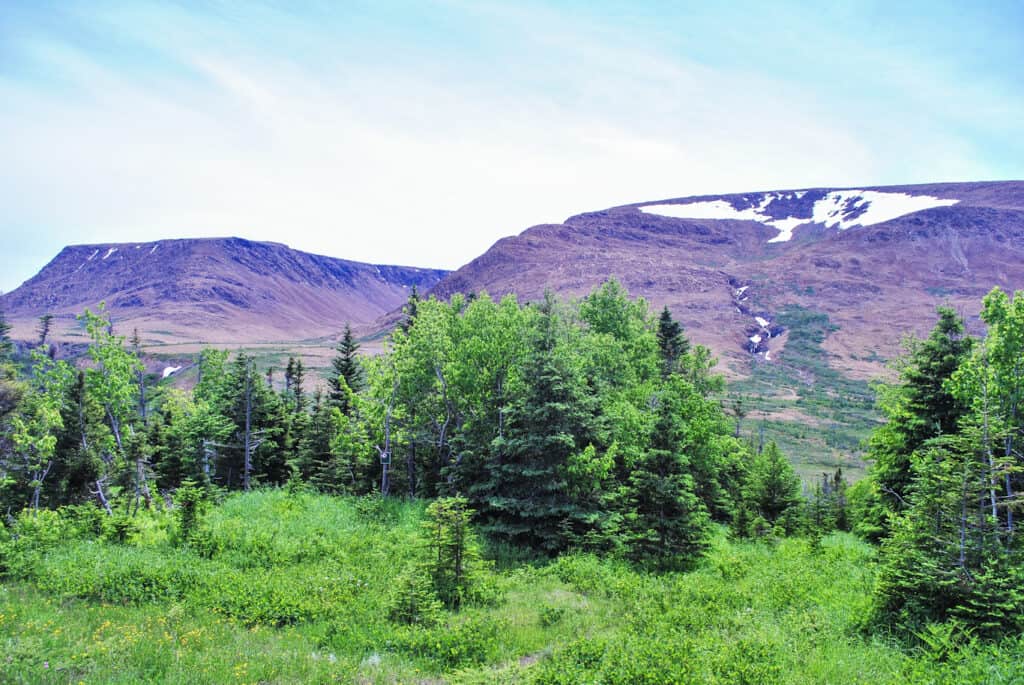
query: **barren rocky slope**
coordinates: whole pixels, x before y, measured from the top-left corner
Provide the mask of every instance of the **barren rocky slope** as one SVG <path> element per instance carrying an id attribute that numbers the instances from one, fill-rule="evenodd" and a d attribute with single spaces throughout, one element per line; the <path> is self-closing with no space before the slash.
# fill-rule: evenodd
<path id="1" fill-rule="evenodd" d="M 148 342 L 209 342 L 242 343 L 266 341 L 293 341 L 336 333 L 347 322 L 364 325 L 405 302 L 413 285 L 426 291 L 447 272 L 438 270 L 367 264 L 300 252 L 279 244 L 227 238 L 167 240 L 136 244 L 79 245 L 66 247 L 33 278 L 0 299 L 0 307 L 15 324 L 15 333 L 29 334 L 36 318 L 46 312 L 54 314 L 56 336 L 74 333 L 76 315 L 104 300 L 122 334 L 137 327 Z"/>
<path id="2" fill-rule="evenodd" d="M 538 299 L 547 288 L 566 295 L 580 296 L 611 275 L 621 280 L 633 294 L 645 297 L 656 309 L 667 304 L 696 341 L 709 346 L 722 357 L 731 371 L 745 376 L 748 361 L 779 361 L 785 357 L 785 328 L 776 315 L 789 304 L 827 314 L 836 330 L 824 341 L 837 366 L 860 378 L 878 374 L 880 360 L 896 354 L 905 333 L 925 334 L 934 321 L 934 306 L 947 303 L 976 318 L 982 296 L 995 285 L 1008 289 L 1024 288 L 1024 182 L 993 182 L 848 189 L 809 189 L 684 198 L 634 204 L 573 216 L 562 224 L 535 226 L 514 237 L 504 238 L 481 256 L 443 279 L 432 291 L 441 297 L 484 290 L 496 296 L 512 291 L 524 299 Z"/>

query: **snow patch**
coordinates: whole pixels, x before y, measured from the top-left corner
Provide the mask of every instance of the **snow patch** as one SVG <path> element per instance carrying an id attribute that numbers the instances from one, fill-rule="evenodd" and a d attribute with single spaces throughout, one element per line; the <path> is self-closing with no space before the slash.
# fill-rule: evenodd
<path id="1" fill-rule="evenodd" d="M 769 321 L 759 316 L 755 316 L 755 320 L 758 324 L 760 327 L 764 328 L 768 327 Z"/>
<path id="2" fill-rule="evenodd" d="M 756 335 L 749 337 L 750 342 L 754 343 L 755 345 L 760 343 L 762 339 L 762 337 L 758 334 L 754 334 Z"/>
<path id="3" fill-rule="evenodd" d="M 149 254 L 151 254 L 156 251 L 156 250 L 159 246 L 159 243 L 153 246 L 154 247 L 150 250 Z"/>
<path id="4" fill-rule="evenodd" d="M 164 368 L 162 374 L 162 378 L 166 379 L 166 378 L 182 369 L 182 366 L 170 366 Z"/>
<path id="5" fill-rule="evenodd" d="M 642 212 L 677 218 L 733 220 L 752 221 L 768 225 L 779 230 L 780 234 L 768 242 L 778 242 L 790 239 L 794 228 L 808 220 L 792 217 L 774 219 L 763 212 L 776 199 L 781 199 L 785 195 L 778 193 L 765 193 L 758 207 L 752 207 L 742 210 L 738 210 L 725 200 L 704 201 L 685 204 L 664 204 L 643 206 L 639 208 Z"/>
<path id="6" fill-rule="evenodd" d="M 750 286 L 749 285 L 747 286 L 743 286 L 737 289 L 736 291 L 736 295 L 738 296 L 742 295 L 748 290 Z"/>
<path id="7" fill-rule="evenodd" d="M 780 234 L 768 240 L 769 243 L 785 242 L 790 240 L 795 228 L 803 224 L 807 223 L 807 220 L 793 217 L 777 220 L 770 222 L 769 224 L 780 230 Z"/>
<path id="8" fill-rule="evenodd" d="M 107 252 L 102 258 L 102 260 L 105 260 L 110 257 L 113 253 L 117 251 L 118 248 L 110 248 Z"/>
<path id="9" fill-rule="evenodd" d="M 98 255 L 99 251 L 97 248 L 87 259 L 86 261 L 91 261 Z"/>
<path id="10" fill-rule="evenodd" d="M 836 226 L 842 231 L 856 225 L 866 226 L 881 223 L 922 210 L 956 204 L 958 200 L 947 200 L 925 195 L 913 196 L 902 193 L 890 193 L 875 191 L 853 190 L 829 192 L 824 199 L 815 202 L 813 210 L 813 221 L 830 228 Z M 849 214 L 858 214 L 851 218 Z"/>
<path id="11" fill-rule="evenodd" d="M 833 191 L 814 203 L 810 217 L 773 218 L 766 211 L 773 201 L 781 199 L 801 198 L 809 191 L 798 191 L 791 193 L 764 193 L 757 205 L 740 210 L 725 200 L 700 201 L 681 204 L 657 204 L 638 207 L 642 212 L 675 218 L 753 221 L 776 228 L 780 233 L 767 242 L 772 243 L 791 241 L 795 229 L 800 226 L 813 223 L 844 230 L 853 226 L 867 226 L 885 222 L 905 215 L 931 208 L 955 205 L 959 200 L 943 199 L 931 196 L 855 189 Z M 750 195 L 743 198 L 750 201 Z"/>
<path id="12" fill-rule="evenodd" d="M 770 350 L 767 350 L 765 353 L 765 360 L 768 361 L 770 360 Z"/>

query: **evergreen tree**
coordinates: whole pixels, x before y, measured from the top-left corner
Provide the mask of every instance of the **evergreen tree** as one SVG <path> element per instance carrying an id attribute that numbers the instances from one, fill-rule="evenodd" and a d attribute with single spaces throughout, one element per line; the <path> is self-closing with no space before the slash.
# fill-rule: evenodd
<path id="1" fill-rule="evenodd" d="M 662 372 L 665 377 L 676 371 L 681 357 L 689 352 L 689 342 L 683 333 L 682 326 L 674 320 L 666 304 L 659 318 L 657 333 L 657 339 L 662 361 Z"/>
<path id="2" fill-rule="evenodd" d="M 958 619 L 981 635 L 995 637 L 1024 628 L 1024 573 L 1020 553 L 989 508 L 989 468 L 983 455 L 972 445 L 973 439 L 951 436 L 931 440 L 914 454 L 908 505 L 894 523 L 890 537 L 883 543 L 875 619 L 905 631 L 917 631 L 929 623 Z"/>
<path id="3" fill-rule="evenodd" d="M 954 310 L 941 306 L 938 310 L 939 320 L 925 341 L 909 341 L 907 355 L 899 364 L 901 384 L 891 387 L 882 387 L 880 404 L 888 422 L 871 436 L 869 458 L 874 460 L 872 474 L 890 510 L 899 510 L 905 501 L 911 476 L 911 454 L 926 441 L 939 435 L 947 435 L 956 431 L 959 420 L 967 409 L 948 389 L 948 381 L 959 366 L 967 357 L 974 341 L 964 335 L 964 324 Z"/>
<path id="4" fill-rule="evenodd" d="M 46 313 L 39 318 L 39 323 L 37 330 L 39 336 L 38 347 L 43 347 L 46 343 L 50 331 L 53 318 L 53 314 Z"/>
<path id="5" fill-rule="evenodd" d="M 524 388 L 510 410 L 506 436 L 494 441 L 487 471 L 487 481 L 475 490 L 483 527 L 489 534 L 512 543 L 553 553 L 565 548 L 568 541 L 567 529 L 581 512 L 570 499 L 565 469 L 570 457 L 589 441 L 593 416 L 591 400 L 567 350 L 557 344 L 562 321 L 552 297 L 549 293 L 540 309 L 539 324 L 523 369 Z"/>
<path id="6" fill-rule="evenodd" d="M 768 532 L 771 528 L 778 527 L 786 533 L 797 532 L 800 524 L 800 511 L 802 503 L 800 482 L 791 465 L 774 441 L 770 441 L 761 454 L 756 455 L 749 471 L 743 493 L 743 506 L 745 510 L 740 518 L 746 523 L 747 530 L 739 530 L 744 534 L 759 534 Z"/>
<path id="7" fill-rule="evenodd" d="M 344 413 L 349 414 L 351 410 L 349 403 L 349 393 L 343 390 L 341 385 L 343 381 L 351 393 L 359 393 L 364 387 L 363 375 L 358 358 L 358 351 L 360 346 L 355 340 L 350 325 L 346 323 L 342 338 L 336 349 L 337 354 L 332 361 L 332 372 L 328 380 L 330 391 L 329 401 Z"/>
<path id="8" fill-rule="evenodd" d="M 421 301 L 417 287 L 414 283 L 411 289 L 409 297 L 406 304 L 403 308 L 403 319 L 399 326 L 401 330 L 407 333 L 414 324 L 418 314 L 419 304 Z"/>
<path id="9" fill-rule="evenodd" d="M 10 361 L 13 354 L 13 343 L 10 337 L 11 325 L 7 322 L 4 311 L 0 309 L 0 364 Z"/>
<path id="10" fill-rule="evenodd" d="M 685 566 L 701 554 L 708 544 L 710 518 L 706 508 L 696 494 L 688 456 L 683 451 L 687 423 L 683 420 L 685 404 L 681 395 L 692 391 L 680 379 L 667 388 L 658 399 L 657 420 L 653 427 L 649 448 L 642 459 L 632 468 L 624 489 L 627 504 L 626 525 L 630 532 L 627 555 L 636 560 L 653 563 L 656 567 L 671 568 Z"/>

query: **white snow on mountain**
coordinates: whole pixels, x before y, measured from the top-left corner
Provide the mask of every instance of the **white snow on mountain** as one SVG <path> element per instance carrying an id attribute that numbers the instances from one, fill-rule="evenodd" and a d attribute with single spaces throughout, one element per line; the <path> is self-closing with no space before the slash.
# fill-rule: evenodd
<path id="1" fill-rule="evenodd" d="M 822 199 L 815 201 L 810 216 L 798 217 L 774 218 L 766 211 L 775 200 L 800 200 L 808 191 L 798 191 L 790 193 L 766 193 L 761 196 L 759 204 L 740 210 L 725 200 L 710 200 L 679 204 L 655 204 L 638 207 L 645 213 L 677 218 L 753 221 L 776 228 L 780 233 L 767 242 L 773 243 L 789 241 L 797 227 L 808 224 L 819 224 L 844 230 L 856 225 L 865 226 L 881 223 L 921 210 L 956 204 L 958 200 L 948 200 L 929 196 L 853 189 L 831 191 Z M 752 196 L 745 196 L 746 201 Z"/>
<path id="2" fill-rule="evenodd" d="M 842 230 L 858 225 L 865 226 L 877 224 L 908 214 L 930 208 L 955 205 L 959 200 L 946 200 L 926 195 L 914 196 L 901 193 L 892 193 L 858 190 L 832 191 L 823 199 L 815 202 L 813 213 L 813 222 L 823 224 L 827 227 L 837 226 Z"/>

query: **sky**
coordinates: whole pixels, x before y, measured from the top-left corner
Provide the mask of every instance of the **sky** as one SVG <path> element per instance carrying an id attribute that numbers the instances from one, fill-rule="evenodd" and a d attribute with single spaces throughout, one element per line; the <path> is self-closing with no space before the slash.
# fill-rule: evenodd
<path id="1" fill-rule="evenodd" d="M 310 252 L 375 263 L 457 269 L 500 239 L 530 226 L 620 204 L 705 194 L 810 187 L 1024 179 L 1024 2 L 1004 2 L 659 2 L 431 0 L 189 2 L 0 0 L 0 291 L 10 291 L 38 271 L 66 244 L 136 242 L 185 237 L 234 236 L 279 242 Z"/>

